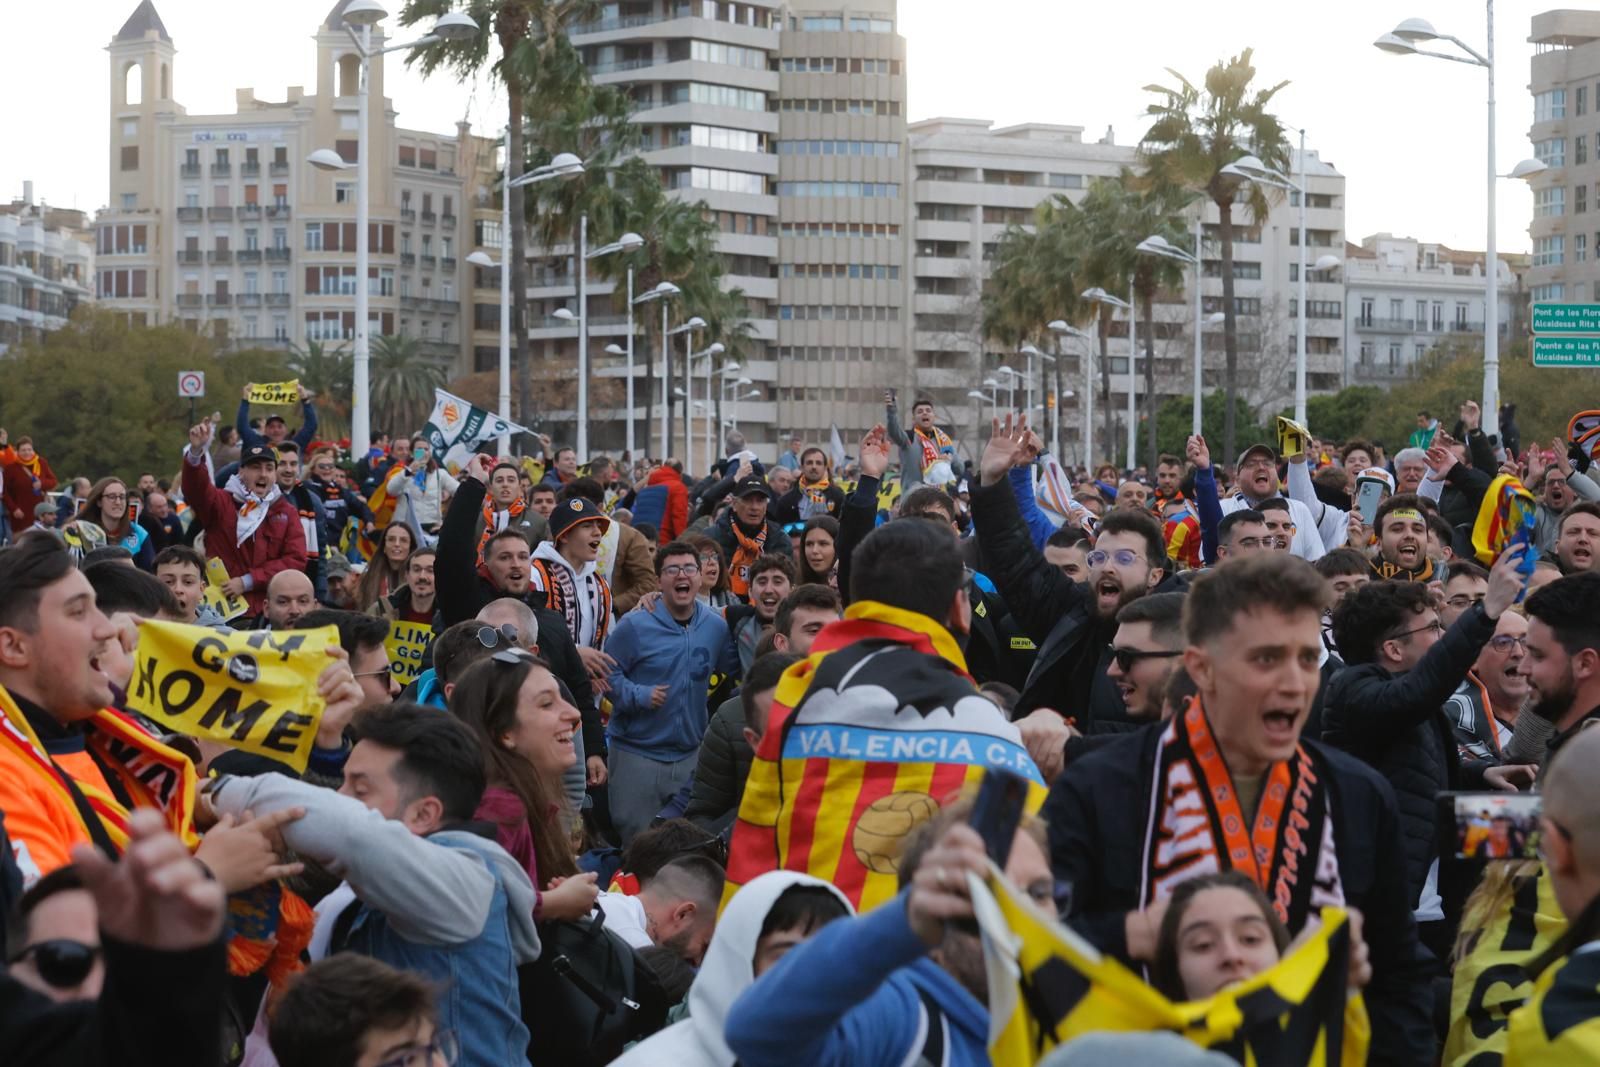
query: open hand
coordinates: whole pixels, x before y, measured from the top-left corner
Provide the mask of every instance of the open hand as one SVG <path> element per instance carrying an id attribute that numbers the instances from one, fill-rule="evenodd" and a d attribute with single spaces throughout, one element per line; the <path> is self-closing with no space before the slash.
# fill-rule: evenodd
<path id="1" fill-rule="evenodd" d="M 318 691 L 325 703 L 323 713 L 318 725 L 316 744 L 318 748 L 337 749 L 342 747 L 345 729 L 353 718 L 354 712 L 365 702 L 365 696 L 348 663 L 348 655 L 343 648 L 335 645 L 326 649 L 328 656 L 334 660 L 323 669 L 318 678 Z"/>
<path id="2" fill-rule="evenodd" d="M 1516 545 L 1503 552 L 1491 568 L 1487 592 L 1483 602 L 1484 614 L 1490 619 L 1496 619 L 1514 604 L 1524 588 L 1525 579 L 1519 568 L 1523 555 L 1529 550 L 1527 545 Z"/>
<path id="3" fill-rule="evenodd" d="M 120 941 L 157 950 L 178 951 L 201 947 L 214 941 L 221 931 L 226 901 L 224 888 L 206 877 L 181 840 L 167 829 L 161 816 L 152 809 L 137 809 L 129 817 L 129 840 L 120 861 L 113 861 L 88 843 L 75 846 L 72 859 L 87 889 L 94 896 L 101 932 Z"/>
<path id="4" fill-rule="evenodd" d="M 1012 467 L 1028 461 L 1027 428 L 1025 415 L 1017 416 L 1007 413 L 1003 419 L 993 418 L 991 436 L 980 458 L 980 481 L 986 486 L 995 484 L 1005 477 Z"/>
<path id="5" fill-rule="evenodd" d="M 881 478 L 886 470 L 889 462 L 889 446 L 886 429 L 882 424 L 876 424 L 861 439 L 858 452 L 858 461 L 862 476 Z"/>
<path id="6" fill-rule="evenodd" d="M 569 877 L 552 879 L 540 898 L 539 919 L 544 920 L 574 920 L 582 918 L 592 911 L 599 892 L 597 881 L 598 875 L 594 872 L 584 872 Z"/>
<path id="7" fill-rule="evenodd" d="M 203 838 L 194 858 L 205 864 L 228 894 L 249 889 L 268 881 L 297 874 L 303 870 L 303 863 L 279 863 L 278 850 L 281 846 L 280 828 L 305 816 L 305 808 L 291 807 L 257 819 L 247 811 L 242 821 L 226 813 Z"/>
<path id="8" fill-rule="evenodd" d="M 1433 480 L 1444 480 L 1452 469 L 1457 465 L 1458 461 L 1456 457 L 1444 444 L 1435 442 L 1427 451 L 1427 464 L 1430 470 Z M 1438 436 L 1444 438 L 1442 433 Z"/>

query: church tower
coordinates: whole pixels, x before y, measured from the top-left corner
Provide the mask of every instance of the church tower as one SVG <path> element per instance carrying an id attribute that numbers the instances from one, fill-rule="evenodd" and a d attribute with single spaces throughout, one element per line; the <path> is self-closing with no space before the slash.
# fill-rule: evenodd
<path id="1" fill-rule="evenodd" d="M 154 208 L 158 203 L 156 192 L 166 168 L 158 157 L 158 116 L 182 111 L 172 101 L 173 67 L 176 48 L 151 0 L 142 0 L 107 48 L 110 59 L 110 101 L 109 206 L 116 211 Z"/>

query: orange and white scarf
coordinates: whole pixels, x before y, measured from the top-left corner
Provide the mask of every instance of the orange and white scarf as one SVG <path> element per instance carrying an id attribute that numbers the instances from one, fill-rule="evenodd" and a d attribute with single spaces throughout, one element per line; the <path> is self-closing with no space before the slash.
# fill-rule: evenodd
<path id="1" fill-rule="evenodd" d="M 237 473 L 228 480 L 226 490 L 239 506 L 236 534 L 236 545 L 241 546 L 258 530 L 275 502 L 283 496 L 281 488 L 274 483 L 266 494 L 256 494 L 248 491 Z"/>
<path id="2" fill-rule="evenodd" d="M 486 499 L 482 514 L 483 530 L 477 547 L 476 564 L 482 566 L 484 562 L 484 553 L 490 540 L 496 535 L 506 529 L 524 513 L 527 507 L 526 501 L 519 495 L 507 509 L 497 509 L 492 500 Z"/>
<path id="3" fill-rule="evenodd" d="M 1143 854 L 1140 907 L 1169 898 L 1178 883 L 1219 870 L 1238 870 L 1256 881 L 1290 931 L 1298 931 L 1323 905 L 1343 906 L 1344 900 L 1333 836 L 1329 791 L 1324 783 L 1327 771 L 1307 748 L 1297 745 L 1293 757 L 1270 766 L 1264 775 L 1254 820 L 1246 820 L 1229 770 L 1212 733 L 1199 697 L 1193 697 L 1183 712 L 1168 723 L 1159 738 Z"/>
<path id="4" fill-rule="evenodd" d="M 764 522 L 757 536 L 753 538 L 745 534 L 736 519 L 729 524 L 737 541 L 737 547 L 730 562 L 729 577 L 729 585 L 732 592 L 743 600 L 748 598 L 750 568 L 764 551 L 768 528 Z"/>

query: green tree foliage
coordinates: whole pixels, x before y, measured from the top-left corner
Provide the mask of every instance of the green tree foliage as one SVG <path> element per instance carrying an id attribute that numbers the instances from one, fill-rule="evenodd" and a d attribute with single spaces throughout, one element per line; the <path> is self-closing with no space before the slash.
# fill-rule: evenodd
<path id="1" fill-rule="evenodd" d="M 1157 418 L 1157 435 L 1159 452 L 1182 456 L 1193 425 L 1193 404 L 1189 397 L 1169 397 L 1162 403 Z M 1221 443 L 1226 422 L 1225 393 L 1218 391 L 1206 396 L 1202 415 L 1202 433 L 1211 449 L 1214 464 L 1231 468 L 1238 453 L 1223 453 Z M 1257 443 L 1275 444 L 1273 432 L 1257 423 L 1256 417 L 1243 398 L 1235 398 L 1234 422 L 1238 449 Z"/>
<path id="2" fill-rule="evenodd" d="M 338 439 L 348 434 L 350 426 L 352 387 L 351 353 L 346 345 L 326 346 L 317 340 L 309 340 L 303 347 L 295 346 L 288 357 L 288 368 L 305 389 L 315 394 L 319 423 L 319 436 L 325 439 Z"/>
<path id="3" fill-rule="evenodd" d="M 195 405 L 198 417 L 217 411 L 231 424 L 239 395 L 245 383 L 281 380 L 293 376 L 283 353 L 254 350 L 228 353 L 217 340 L 176 326 L 130 327 L 123 316 L 81 308 L 67 327 L 20 346 L 6 362 L 9 386 L 0 400 L 0 421 L 14 437 L 29 434 L 60 478 L 114 474 L 128 479 L 147 469 L 172 476 L 179 468 L 181 450 L 186 444 L 190 404 L 177 396 L 177 378 L 180 371 L 196 370 L 205 372 L 207 395 Z"/>
<path id="4" fill-rule="evenodd" d="M 446 373 L 441 366 L 422 355 L 419 342 L 413 338 L 390 336 L 373 338 L 369 376 L 374 427 L 395 434 L 411 434 L 420 430 L 434 406 L 436 389 L 445 385 Z"/>

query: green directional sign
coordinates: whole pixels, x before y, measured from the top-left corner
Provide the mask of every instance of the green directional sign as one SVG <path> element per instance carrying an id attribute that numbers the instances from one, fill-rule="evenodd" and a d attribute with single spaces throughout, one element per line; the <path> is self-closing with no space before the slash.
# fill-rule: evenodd
<path id="1" fill-rule="evenodd" d="M 1533 364 L 1537 367 L 1600 367 L 1600 332 L 1593 336 L 1553 337 L 1533 337 Z"/>
<path id="2" fill-rule="evenodd" d="M 1537 334 L 1575 334 L 1600 336 L 1600 303 L 1536 303 L 1533 307 L 1533 331 Z"/>

